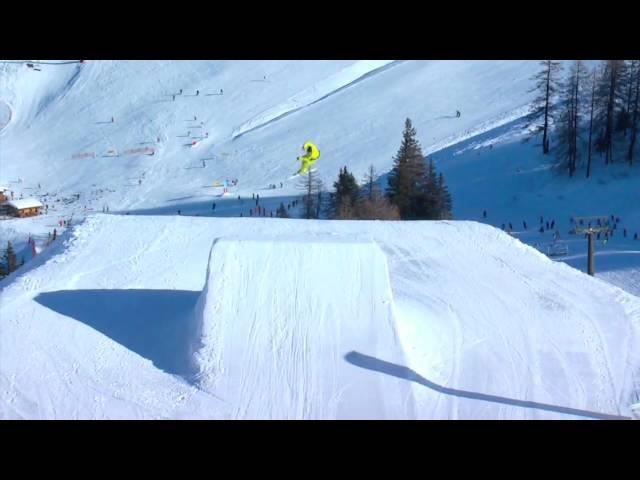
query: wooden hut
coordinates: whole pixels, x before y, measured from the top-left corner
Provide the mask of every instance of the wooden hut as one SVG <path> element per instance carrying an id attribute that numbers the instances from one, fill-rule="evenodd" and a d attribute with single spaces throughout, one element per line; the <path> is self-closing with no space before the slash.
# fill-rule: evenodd
<path id="1" fill-rule="evenodd" d="M 7 202 L 7 206 L 10 214 L 17 217 L 25 217 L 36 216 L 40 214 L 43 207 L 42 203 L 36 199 L 32 198 L 26 199 L 14 200 Z"/>

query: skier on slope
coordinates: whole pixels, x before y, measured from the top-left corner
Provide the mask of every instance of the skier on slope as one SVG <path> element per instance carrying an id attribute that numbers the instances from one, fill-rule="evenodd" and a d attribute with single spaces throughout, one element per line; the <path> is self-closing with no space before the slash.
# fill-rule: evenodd
<path id="1" fill-rule="evenodd" d="M 320 152 L 317 146 L 308 140 L 302 147 L 306 154 L 296 158 L 301 162 L 301 166 L 296 175 L 306 175 L 311 167 L 313 166 L 320 156 Z"/>
<path id="2" fill-rule="evenodd" d="M 458 119 L 461 115 L 460 111 L 458 110 L 456 110 L 456 116 Z"/>

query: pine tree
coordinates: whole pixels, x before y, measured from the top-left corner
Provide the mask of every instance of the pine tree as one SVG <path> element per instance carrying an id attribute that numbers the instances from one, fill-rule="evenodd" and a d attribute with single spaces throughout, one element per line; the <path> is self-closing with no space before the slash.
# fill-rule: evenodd
<path id="1" fill-rule="evenodd" d="M 532 102 L 530 110 L 529 122 L 524 127 L 528 129 L 533 127 L 532 136 L 536 136 L 542 133 L 543 137 L 542 142 L 543 150 L 543 154 L 548 154 L 550 150 L 550 142 L 549 137 L 550 125 L 554 118 L 555 94 L 558 87 L 558 75 L 562 68 L 561 62 L 550 60 L 545 60 L 540 62 L 541 68 L 539 72 L 531 79 L 535 81 L 535 87 L 529 92 L 537 92 L 537 96 Z"/>
<path id="2" fill-rule="evenodd" d="M 289 214 L 283 202 L 282 201 L 276 211 L 276 217 L 281 218 L 290 218 Z"/>
<path id="3" fill-rule="evenodd" d="M 5 254 L 3 258 L 7 274 L 11 273 L 17 269 L 17 264 L 16 255 L 13 246 L 9 240 L 7 243 L 7 248 Z"/>
<path id="4" fill-rule="evenodd" d="M 439 218 L 442 220 L 449 220 L 453 218 L 452 209 L 452 198 L 447 186 L 446 185 L 443 174 L 440 172 L 438 176 L 439 211 Z"/>
<path id="5" fill-rule="evenodd" d="M 332 198 L 331 205 L 331 213 L 334 218 L 353 218 L 345 215 L 352 215 L 354 206 L 358 197 L 359 187 L 353 174 L 348 172 L 346 166 L 340 170 L 339 176 L 334 185 L 335 193 Z"/>
<path id="6" fill-rule="evenodd" d="M 438 187 L 438 176 L 432 159 L 429 159 L 420 194 L 416 196 L 416 203 L 415 210 L 419 212 L 420 218 L 435 220 L 440 218 L 441 200 L 440 193 Z"/>
<path id="7" fill-rule="evenodd" d="M 355 219 L 357 218 L 355 207 L 355 203 L 353 203 L 349 200 L 345 198 L 345 200 L 339 203 L 335 209 L 332 209 L 332 214 L 334 219 L 342 220 Z"/>
<path id="8" fill-rule="evenodd" d="M 638 123 L 640 123 L 640 113 L 639 109 L 640 97 L 640 60 L 636 60 L 632 62 L 631 71 L 631 77 L 633 102 L 630 108 L 630 123 L 629 127 L 631 131 L 627 156 L 627 160 L 631 166 L 633 163 L 634 152 L 638 130 Z"/>
<path id="9" fill-rule="evenodd" d="M 390 201 L 397 206 L 403 219 L 415 219 L 426 218 L 424 214 L 425 192 L 425 181 L 426 175 L 424 157 L 419 143 L 416 139 L 416 131 L 412 125 L 411 120 L 406 118 L 402 143 L 394 159 L 394 165 L 389 175 L 387 194 Z"/>

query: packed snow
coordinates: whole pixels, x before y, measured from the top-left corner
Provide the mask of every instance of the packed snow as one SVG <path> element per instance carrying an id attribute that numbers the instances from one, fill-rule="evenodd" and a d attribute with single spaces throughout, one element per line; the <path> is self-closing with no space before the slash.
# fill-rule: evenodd
<path id="1" fill-rule="evenodd" d="M 639 298 L 546 257 L 498 230 L 473 222 L 370 222 L 95 215 L 66 233 L 63 239 L 25 267 L 25 271 L 3 286 L 0 349 L 2 412 L 4 418 L 334 418 L 352 416 L 375 418 L 595 418 L 630 415 L 638 355 Z M 408 381 L 413 375 L 396 373 L 404 368 L 432 382 Z M 519 402 L 535 402 L 540 408 L 523 407 Z M 369 403 L 358 415 L 353 408 Z"/>
<path id="2" fill-rule="evenodd" d="M 343 357 L 352 350 L 368 353 L 402 365 L 406 362 L 395 331 L 392 310 L 392 295 L 385 255 L 375 242 L 348 236 L 342 238 L 335 233 L 329 237 L 313 236 L 308 239 L 296 236 L 223 237 L 215 242 L 211 253 L 205 286 L 197 308 L 197 317 L 201 347 L 197 353 L 198 384 L 205 390 L 224 399 L 232 407 L 231 418 L 403 419 L 415 417 L 410 383 L 388 375 L 372 375 L 366 370 L 349 365 Z"/>

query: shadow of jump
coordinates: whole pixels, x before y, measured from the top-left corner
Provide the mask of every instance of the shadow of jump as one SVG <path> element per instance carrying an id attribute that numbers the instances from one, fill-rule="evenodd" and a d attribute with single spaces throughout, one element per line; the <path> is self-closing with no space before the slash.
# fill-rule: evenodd
<path id="1" fill-rule="evenodd" d="M 437 392 L 447 395 L 458 397 L 526 408 L 536 409 L 588 418 L 606 420 L 630 420 L 630 418 L 623 416 L 589 411 L 530 401 L 513 399 L 499 396 L 450 388 L 435 383 L 423 377 L 408 367 L 398 365 L 356 352 L 351 350 L 344 358 L 348 363 L 366 369 L 382 373 L 417 383 Z"/>
<path id="2" fill-rule="evenodd" d="M 191 314 L 201 292 L 193 291 L 163 290 L 70 290 L 40 293 L 34 300 L 40 304 L 56 312 L 74 319 L 100 332 L 126 348 L 151 361 L 158 368 L 168 373 L 182 376 L 189 380 L 195 372 L 191 360 L 191 349 L 194 343 L 194 324 Z"/>

